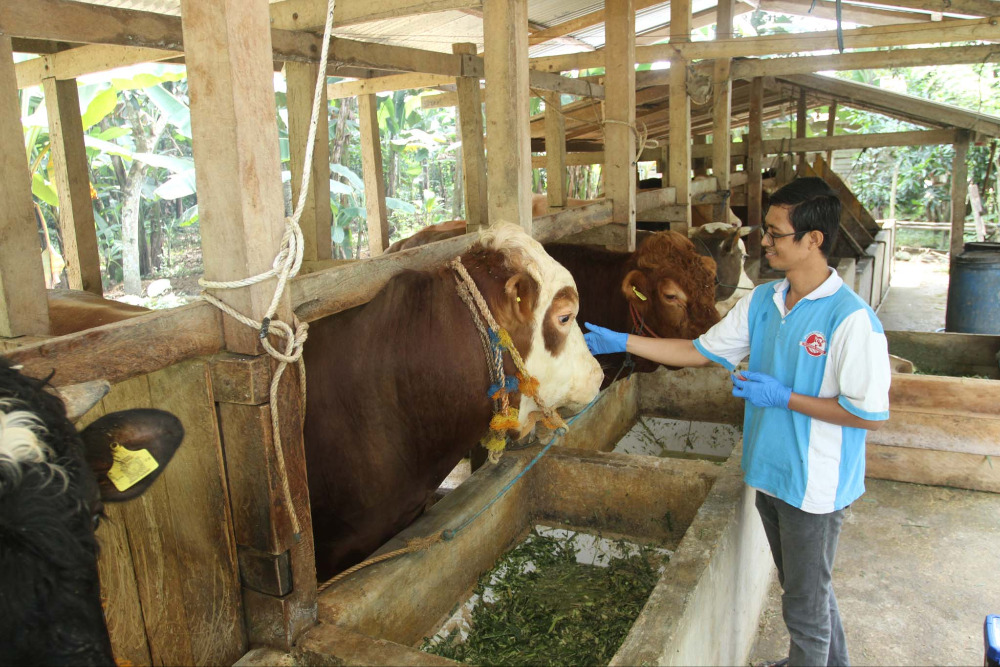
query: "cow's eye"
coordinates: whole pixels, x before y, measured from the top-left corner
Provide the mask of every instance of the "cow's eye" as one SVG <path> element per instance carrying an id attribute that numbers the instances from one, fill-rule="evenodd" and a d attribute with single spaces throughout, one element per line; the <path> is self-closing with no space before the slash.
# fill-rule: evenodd
<path id="1" fill-rule="evenodd" d="M 559 324 L 567 325 L 573 318 L 573 316 L 570 312 L 569 314 L 565 314 L 558 317 Z"/>

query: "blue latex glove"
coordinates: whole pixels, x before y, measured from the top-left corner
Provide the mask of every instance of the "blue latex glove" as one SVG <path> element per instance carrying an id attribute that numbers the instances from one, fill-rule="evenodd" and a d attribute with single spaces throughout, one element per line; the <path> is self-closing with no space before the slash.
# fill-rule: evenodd
<path id="1" fill-rule="evenodd" d="M 585 327 L 591 332 L 585 334 L 584 337 L 588 348 L 593 355 L 625 352 L 628 336 L 628 334 L 614 331 L 585 322 Z"/>
<path id="2" fill-rule="evenodd" d="M 734 386 L 732 393 L 736 397 L 745 399 L 757 407 L 772 407 L 787 408 L 792 391 L 770 375 L 758 372 L 744 371 L 742 373 L 731 375 Z"/>

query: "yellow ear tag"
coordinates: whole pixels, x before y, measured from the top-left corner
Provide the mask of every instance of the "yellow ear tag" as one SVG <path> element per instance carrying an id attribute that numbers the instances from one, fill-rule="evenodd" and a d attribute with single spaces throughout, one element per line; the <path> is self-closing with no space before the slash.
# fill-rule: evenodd
<path id="1" fill-rule="evenodd" d="M 640 300 L 645 301 L 647 300 L 647 297 L 640 292 L 639 292 L 637 288 L 633 284 L 632 289 L 634 293 Z"/>
<path id="2" fill-rule="evenodd" d="M 113 459 L 113 464 L 106 475 L 119 492 L 123 492 L 130 488 L 157 469 L 159 465 L 153 456 L 145 449 L 134 451 L 126 449 L 117 443 L 113 443 L 111 447 Z"/>
<path id="3" fill-rule="evenodd" d="M 521 298 L 519 297 L 520 296 L 516 297 L 516 302 L 519 303 L 521 302 Z"/>

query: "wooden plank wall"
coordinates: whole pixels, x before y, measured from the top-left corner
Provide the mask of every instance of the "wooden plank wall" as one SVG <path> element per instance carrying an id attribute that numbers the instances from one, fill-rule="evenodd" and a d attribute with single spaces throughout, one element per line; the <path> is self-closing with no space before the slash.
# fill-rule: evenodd
<path id="1" fill-rule="evenodd" d="M 96 532 L 102 548 L 99 565 L 106 614 L 117 664 L 148 665 L 154 664 L 229 665 L 241 657 L 247 649 L 234 534 L 213 393 L 206 359 L 195 359 L 114 385 L 108 396 L 83 418 L 82 425 L 115 410 L 150 407 L 168 410 L 180 418 L 185 428 L 185 439 L 165 471 L 142 497 L 123 503 L 106 505 L 107 518 Z"/>

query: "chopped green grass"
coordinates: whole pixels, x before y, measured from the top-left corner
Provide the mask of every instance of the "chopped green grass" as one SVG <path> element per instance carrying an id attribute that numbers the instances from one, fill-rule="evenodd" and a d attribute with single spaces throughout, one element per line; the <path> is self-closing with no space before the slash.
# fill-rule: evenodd
<path id="1" fill-rule="evenodd" d="M 463 642 L 457 630 L 436 645 L 426 638 L 422 650 L 465 663 L 488 665 L 588 665 L 607 664 L 621 645 L 655 585 L 664 556 L 650 547 L 640 547 L 638 553 L 625 558 L 610 559 L 608 567 L 577 564 L 573 542 L 532 533 L 527 540 L 504 556 L 495 568 L 481 577 L 474 592 L 482 598 L 472 613 L 471 632 Z M 619 544 L 620 551 L 628 554 L 630 545 Z"/>

